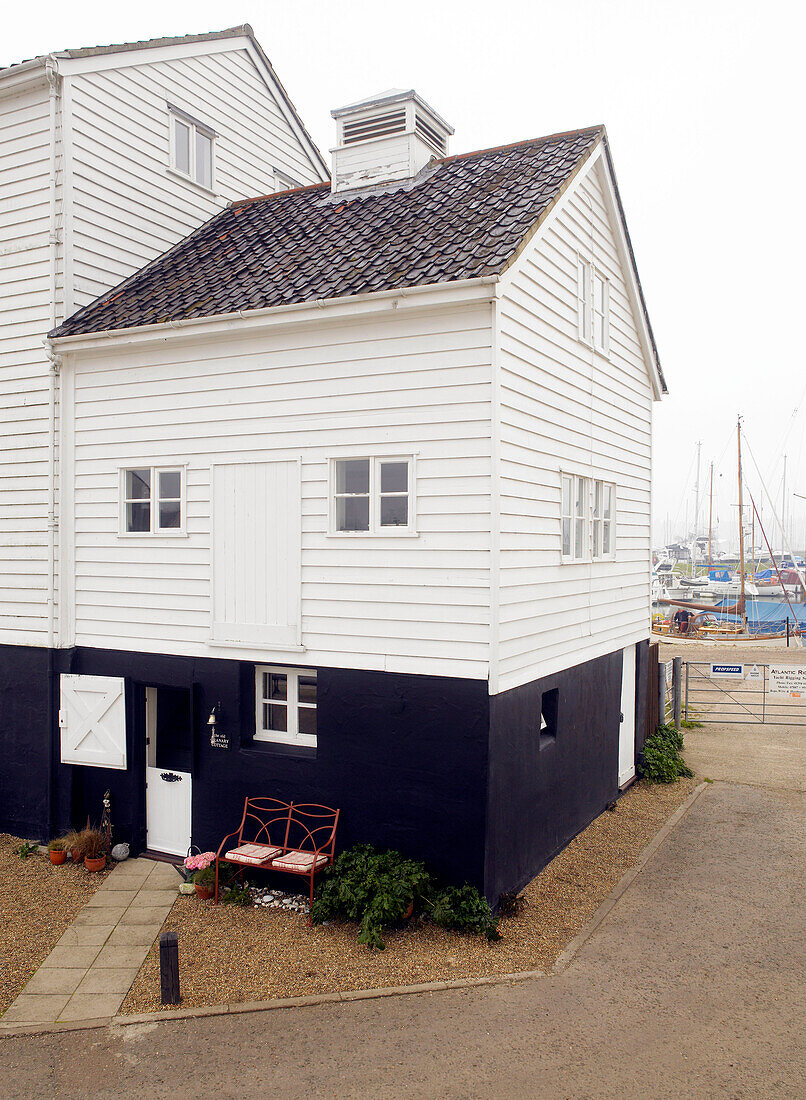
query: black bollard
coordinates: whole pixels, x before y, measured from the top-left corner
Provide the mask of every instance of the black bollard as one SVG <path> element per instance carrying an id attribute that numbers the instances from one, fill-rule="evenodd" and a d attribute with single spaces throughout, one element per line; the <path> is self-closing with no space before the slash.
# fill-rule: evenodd
<path id="1" fill-rule="evenodd" d="M 179 1004 L 181 999 L 180 994 L 178 950 L 178 937 L 176 932 L 171 931 L 160 934 L 160 969 L 161 991 L 161 1003 L 165 1005 Z"/>

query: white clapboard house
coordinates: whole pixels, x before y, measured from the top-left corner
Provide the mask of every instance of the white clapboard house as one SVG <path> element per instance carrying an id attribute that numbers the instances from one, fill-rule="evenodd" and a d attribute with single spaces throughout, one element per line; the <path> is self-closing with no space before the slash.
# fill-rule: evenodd
<path id="1" fill-rule="evenodd" d="M 57 608 L 60 595 L 59 474 L 61 433 L 60 382 L 43 344 L 49 329 L 170 247 L 235 199 L 327 179 L 329 173 L 250 28 L 245 26 L 218 33 L 54 53 L 0 69 L 0 817 L 10 828 L 33 834 L 51 824 L 54 773 L 47 749 L 50 725 L 48 692 L 42 689 L 52 655 L 63 645 Z M 20 690 L 31 676 L 36 686 L 31 698 Z"/>
<path id="2" fill-rule="evenodd" d="M 451 127 L 413 91 L 391 91 L 337 111 L 331 181 L 235 200 L 189 236 L 56 327 L 49 342 L 56 388 L 57 516 L 52 638 L 46 652 L 10 645 L 4 655 L 20 679 L 16 689 L 35 719 L 47 696 L 53 712 L 13 731 L 36 759 L 46 758 L 50 820 L 61 825 L 87 816 L 109 788 L 117 832 L 139 849 L 181 855 L 191 843 L 211 848 L 236 824 L 244 795 L 264 795 L 341 807 L 340 841 L 392 845 L 484 890 L 489 899 L 522 885 L 633 778 L 649 632 L 651 405 L 665 390 L 602 126 L 459 156 L 447 155 Z"/>

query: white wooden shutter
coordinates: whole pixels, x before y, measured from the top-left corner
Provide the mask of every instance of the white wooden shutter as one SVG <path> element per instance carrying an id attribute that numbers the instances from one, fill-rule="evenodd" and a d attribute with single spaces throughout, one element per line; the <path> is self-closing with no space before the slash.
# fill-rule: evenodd
<path id="1" fill-rule="evenodd" d="M 123 678 L 62 674 L 60 678 L 60 703 L 59 722 L 61 729 L 61 762 L 65 763 L 103 767 L 125 770 L 127 766 L 126 740 L 125 685 Z"/>
<path id="2" fill-rule="evenodd" d="M 301 528 L 300 475 L 299 462 L 293 460 L 216 465 L 213 470 L 213 612 L 212 641 L 226 644 L 298 646 L 300 642 Z"/>

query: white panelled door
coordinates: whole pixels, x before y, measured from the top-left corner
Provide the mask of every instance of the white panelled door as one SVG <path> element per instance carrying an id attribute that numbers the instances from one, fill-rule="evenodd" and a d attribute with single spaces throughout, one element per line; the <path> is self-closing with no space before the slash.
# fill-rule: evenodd
<path id="1" fill-rule="evenodd" d="M 212 641 L 232 644 L 296 646 L 300 644 L 301 516 L 300 468 L 298 460 L 216 465 L 212 473 L 213 519 L 213 610 Z"/>
<path id="2" fill-rule="evenodd" d="M 635 645 L 623 649 L 623 661 L 621 699 L 621 717 L 619 737 L 618 780 L 619 789 L 625 786 L 635 777 L 635 698 L 636 676 L 636 656 Z"/>
<path id="3" fill-rule="evenodd" d="M 59 723 L 61 731 L 61 762 L 65 763 L 125 770 L 127 766 L 126 736 L 125 685 L 124 678 L 82 675 L 62 674 L 60 678 L 60 700 Z"/>
<path id="4" fill-rule="evenodd" d="M 187 855 L 191 840 L 191 771 L 167 766 L 157 739 L 172 734 L 159 719 L 160 688 L 146 687 L 146 844 L 150 851 L 182 856 Z"/>

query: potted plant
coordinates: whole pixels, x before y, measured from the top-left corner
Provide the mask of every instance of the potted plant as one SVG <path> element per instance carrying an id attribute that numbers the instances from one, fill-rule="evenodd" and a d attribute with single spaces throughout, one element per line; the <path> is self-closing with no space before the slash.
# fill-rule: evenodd
<path id="1" fill-rule="evenodd" d="M 214 852 L 205 852 L 186 857 L 184 864 L 187 871 L 192 872 L 191 877 L 198 897 L 203 900 L 213 897 L 215 885 L 215 871 L 213 866 L 216 856 Z"/>
<path id="2" fill-rule="evenodd" d="M 81 849 L 81 834 L 75 830 L 71 830 L 61 838 L 64 851 L 69 854 L 73 862 L 77 864 L 83 861 L 83 852 Z"/>
<path id="3" fill-rule="evenodd" d="M 82 849 L 84 856 L 84 865 L 89 872 L 100 872 L 106 865 L 106 851 L 107 843 L 106 838 L 100 830 L 92 828 L 85 828 L 81 834 Z"/>
<path id="4" fill-rule="evenodd" d="M 48 842 L 48 850 L 51 863 L 55 865 L 60 865 L 64 863 L 66 859 L 66 852 L 62 838 L 54 838 Z"/>

